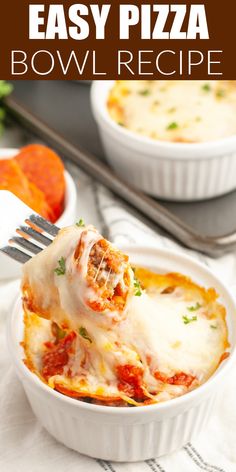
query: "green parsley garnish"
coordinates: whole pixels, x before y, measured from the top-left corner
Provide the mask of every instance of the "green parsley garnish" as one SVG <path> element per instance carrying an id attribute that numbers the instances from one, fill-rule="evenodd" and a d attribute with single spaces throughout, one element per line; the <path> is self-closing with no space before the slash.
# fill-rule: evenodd
<path id="1" fill-rule="evenodd" d="M 136 290 L 135 291 L 135 296 L 140 296 L 142 295 L 142 291 L 140 283 L 136 278 L 134 281 L 134 286 Z"/>
<path id="2" fill-rule="evenodd" d="M 66 336 L 66 332 L 58 326 L 57 327 L 57 331 L 56 336 L 57 340 L 61 340 L 62 339 Z"/>
<path id="3" fill-rule="evenodd" d="M 58 326 L 57 335 L 57 339 L 59 340 L 63 339 L 66 335 L 66 332 L 59 327 Z"/>
<path id="4" fill-rule="evenodd" d="M 86 328 L 81 326 L 79 329 L 79 333 L 83 338 L 87 340 L 91 343 L 92 343 L 92 339 L 90 337 Z"/>
<path id="5" fill-rule="evenodd" d="M 118 125 L 122 127 L 124 127 L 125 126 L 123 122 L 118 122 Z"/>
<path id="6" fill-rule="evenodd" d="M 134 279 L 134 288 L 136 289 L 135 292 L 135 296 L 140 296 L 142 295 L 142 291 L 141 286 L 139 281 L 135 276 Z M 135 273 L 136 269 L 132 267 L 132 270 L 135 275 Z"/>
<path id="7" fill-rule="evenodd" d="M 13 85 L 3 80 L 0 80 L 0 98 L 4 98 L 3 97 L 8 95 L 12 92 L 13 88 Z"/>
<path id="8" fill-rule="evenodd" d="M 6 116 L 6 112 L 5 109 L 1 108 L 0 109 L 0 121 L 4 120 Z"/>
<path id="9" fill-rule="evenodd" d="M 150 95 L 151 91 L 149 89 L 145 89 L 143 90 L 142 90 L 138 92 L 140 94 L 138 95 L 146 96 Z"/>
<path id="10" fill-rule="evenodd" d="M 202 120 L 203 119 L 199 116 L 198 115 L 195 119 L 196 122 L 201 122 Z"/>
<path id="11" fill-rule="evenodd" d="M 173 108 L 168 109 L 168 113 L 174 113 L 176 111 L 176 107 L 171 107 Z"/>
<path id="12" fill-rule="evenodd" d="M 3 80 L 0 80 L 0 99 L 1 99 L 7 96 L 11 93 L 13 89 L 13 85 Z M 0 136 L 3 132 L 4 130 L 4 122 L 6 114 L 6 112 L 5 110 L 1 105 L 0 110 Z"/>
<path id="13" fill-rule="evenodd" d="M 211 91 L 211 87 L 210 84 L 207 83 L 202 86 L 202 90 L 206 92 L 210 92 Z"/>
<path id="14" fill-rule="evenodd" d="M 65 260 L 62 256 L 59 261 L 58 259 L 58 263 L 59 267 L 57 267 L 54 271 L 58 276 L 63 275 L 66 273 L 66 269 Z"/>
<path id="15" fill-rule="evenodd" d="M 219 89 L 216 93 L 216 97 L 219 98 L 223 98 L 225 95 L 225 90 L 221 89 Z"/>
<path id="16" fill-rule="evenodd" d="M 217 326 L 213 325 L 211 325 L 209 326 L 213 329 L 217 329 Z"/>
<path id="17" fill-rule="evenodd" d="M 76 226 L 81 227 L 85 227 L 85 224 L 83 219 L 81 218 L 77 223 L 76 221 Z"/>
<path id="18" fill-rule="evenodd" d="M 191 312 L 193 312 L 199 310 L 201 308 L 201 304 L 200 304 L 197 302 L 195 306 L 191 306 L 186 308 Z"/>
<path id="19" fill-rule="evenodd" d="M 188 324 L 194 321 L 197 321 L 197 316 L 192 316 L 194 317 L 190 318 L 189 317 L 185 315 L 185 316 L 182 317 L 183 319 L 184 324 Z"/>
<path id="20" fill-rule="evenodd" d="M 53 322 L 52 325 L 52 333 L 55 337 L 57 342 L 64 338 L 66 335 L 66 331 L 65 331 L 56 324 L 58 323 Z"/>
<path id="21" fill-rule="evenodd" d="M 165 128 L 168 130 L 173 130 L 178 128 L 178 123 L 176 122 L 172 122 Z"/>

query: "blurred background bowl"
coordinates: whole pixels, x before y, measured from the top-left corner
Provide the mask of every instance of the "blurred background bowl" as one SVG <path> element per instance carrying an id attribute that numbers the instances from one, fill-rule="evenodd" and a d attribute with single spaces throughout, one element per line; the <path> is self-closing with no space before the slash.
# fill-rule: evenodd
<path id="1" fill-rule="evenodd" d="M 75 184 L 70 174 L 65 170 L 66 191 L 65 194 L 65 205 L 64 210 L 62 214 L 55 224 L 60 227 L 69 226 L 70 224 L 74 224 L 76 216 L 76 199 L 77 197 Z M 3 280 L 12 278 L 16 278 L 21 276 L 21 265 L 2 253 L 0 253 L 0 265 L 1 269 L 0 274 L 0 280 Z M 0 148 L 0 159 L 12 158 L 14 156 L 18 153 L 18 149 L 12 148 Z"/>
<path id="2" fill-rule="evenodd" d="M 179 201 L 193 201 L 207 199 L 222 195 L 236 189 L 236 136 L 210 142 L 194 143 L 186 143 L 162 141 L 155 140 L 135 133 L 119 125 L 110 117 L 107 106 L 107 100 L 114 81 L 95 81 L 92 86 L 91 93 L 91 102 L 94 116 L 97 123 L 107 159 L 118 175 L 134 186 L 153 196 L 168 200 Z"/>

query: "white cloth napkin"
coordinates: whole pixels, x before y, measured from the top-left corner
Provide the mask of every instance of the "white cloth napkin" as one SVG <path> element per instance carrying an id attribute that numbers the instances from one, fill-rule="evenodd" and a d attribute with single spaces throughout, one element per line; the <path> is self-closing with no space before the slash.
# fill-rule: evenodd
<path id="1" fill-rule="evenodd" d="M 103 471 L 114 472 L 198 472 L 202 471 L 211 472 L 236 472 L 236 366 L 228 380 L 222 387 L 220 398 L 215 412 L 206 429 L 193 444 L 188 444 L 181 450 L 171 455 L 147 461 L 142 463 L 120 464 L 91 459 L 66 448 L 51 437 L 42 427 L 33 415 L 21 385 L 17 378 L 10 361 L 6 345 L 5 332 L 5 322 L 12 305 L 12 301 L 19 285 L 19 281 L 0 283 L 0 344 L 1 348 L 0 371 L 0 472 L 50 472 L 54 470 L 58 472 L 99 472 Z M 174 248 L 182 252 L 187 252 L 208 265 L 219 277 L 223 274 L 225 283 L 232 285 L 236 282 L 236 254 L 230 254 L 216 260 L 185 250 L 162 234 L 157 235 L 122 208 L 120 202 L 99 186 L 95 190 L 93 185 L 93 197 L 89 198 L 95 202 L 101 225 L 109 234 L 110 239 L 117 243 L 129 242 L 146 244 L 153 243 L 159 247 Z M 81 200 L 78 204 L 78 216 L 81 215 Z"/>

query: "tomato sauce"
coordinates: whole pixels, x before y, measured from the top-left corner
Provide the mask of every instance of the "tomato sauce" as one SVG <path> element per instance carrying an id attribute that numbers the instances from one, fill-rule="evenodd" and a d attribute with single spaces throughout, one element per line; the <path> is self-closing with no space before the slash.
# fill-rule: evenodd
<path id="1" fill-rule="evenodd" d="M 128 396 L 136 399 L 143 400 L 147 397 L 146 396 L 143 390 L 143 369 L 139 367 L 132 365 L 127 364 L 125 365 L 121 365 L 117 367 L 118 389 L 123 392 Z"/>
<path id="2" fill-rule="evenodd" d="M 69 355 L 72 350 L 73 344 L 76 337 L 76 332 L 71 332 L 62 339 L 55 345 L 53 347 L 49 347 L 50 350 L 43 355 L 42 360 L 42 376 L 47 380 L 52 376 L 62 374 L 64 368 L 67 364 L 69 360 Z"/>

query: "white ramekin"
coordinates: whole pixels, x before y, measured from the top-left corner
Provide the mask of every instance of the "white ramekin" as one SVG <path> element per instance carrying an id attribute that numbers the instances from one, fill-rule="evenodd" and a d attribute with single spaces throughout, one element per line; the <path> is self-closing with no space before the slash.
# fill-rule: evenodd
<path id="1" fill-rule="evenodd" d="M 70 448 L 87 455 L 105 460 L 120 461 L 138 461 L 160 456 L 175 451 L 197 436 L 207 423 L 213 409 L 217 394 L 220 390 L 226 373 L 235 362 L 236 354 L 235 348 L 236 342 L 236 303 L 227 289 L 208 269 L 190 258 L 168 250 L 162 250 L 150 247 L 129 246 L 122 248 L 129 254 L 132 263 L 147 267 L 161 272 L 180 271 L 206 287 L 214 286 L 220 296 L 220 300 L 225 306 L 227 310 L 227 321 L 231 346 L 231 355 L 220 366 L 216 372 L 206 383 L 195 390 L 183 396 L 161 404 L 134 408 L 99 406 L 85 403 L 62 395 L 49 388 L 34 374 L 29 371 L 22 361 L 23 351 L 19 343 L 22 339 L 23 326 L 21 302 L 18 300 L 8 322 L 8 343 L 12 359 L 35 415 L 46 429 L 50 433 L 59 441 Z"/>
<path id="2" fill-rule="evenodd" d="M 224 194 L 236 188 L 236 136 L 205 143 L 177 143 L 153 140 L 134 133 L 118 125 L 109 115 L 107 108 L 107 100 L 109 92 L 114 82 L 110 81 L 95 81 L 92 86 L 91 93 L 91 100 L 94 117 L 97 123 L 108 161 L 115 170 L 117 174 L 134 186 L 154 196 L 169 200 L 182 201 L 206 199 Z"/>
<path id="3" fill-rule="evenodd" d="M 66 188 L 65 201 L 65 208 L 62 214 L 55 224 L 60 227 L 67 226 L 74 223 L 75 219 L 76 209 L 76 189 L 75 184 L 72 178 L 69 173 L 65 171 Z M 14 278 L 21 276 L 21 265 L 0 252 L 0 280 Z M 11 158 L 18 153 L 18 149 L 8 148 L 0 148 L 0 159 Z"/>

